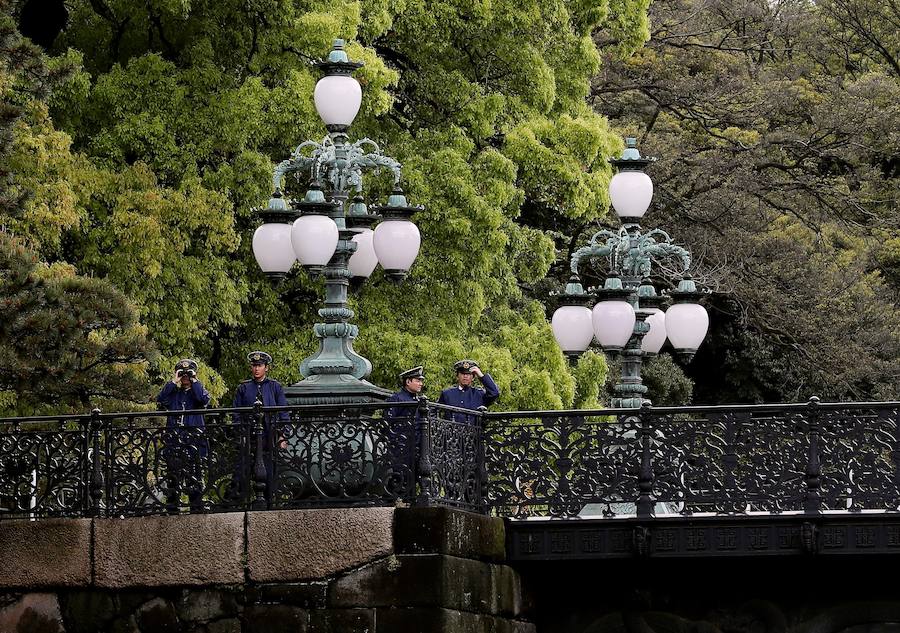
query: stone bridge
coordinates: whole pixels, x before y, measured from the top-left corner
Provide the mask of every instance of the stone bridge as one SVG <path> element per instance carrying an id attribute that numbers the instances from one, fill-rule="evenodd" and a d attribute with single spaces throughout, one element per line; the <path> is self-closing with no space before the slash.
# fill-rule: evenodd
<path id="1" fill-rule="evenodd" d="M 826 404 L 813 401 L 798 405 L 478 414 L 422 403 L 410 405 L 407 415 L 384 416 L 382 405 L 207 410 L 203 433 L 186 430 L 160 414 L 111 414 L 0 421 L 0 633 L 177 631 L 191 633 L 268 631 L 374 633 L 672 633 L 707 632 L 900 633 L 900 609 L 889 574 L 900 549 L 898 403 Z"/>

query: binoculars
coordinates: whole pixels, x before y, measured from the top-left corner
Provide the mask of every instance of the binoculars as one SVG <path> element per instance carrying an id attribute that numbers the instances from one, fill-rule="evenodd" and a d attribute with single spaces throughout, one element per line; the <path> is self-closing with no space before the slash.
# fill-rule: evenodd
<path id="1" fill-rule="evenodd" d="M 177 371 L 176 376 L 180 378 L 185 375 L 191 378 L 196 377 L 196 372 L 192 369 L 181 369 Z"/>

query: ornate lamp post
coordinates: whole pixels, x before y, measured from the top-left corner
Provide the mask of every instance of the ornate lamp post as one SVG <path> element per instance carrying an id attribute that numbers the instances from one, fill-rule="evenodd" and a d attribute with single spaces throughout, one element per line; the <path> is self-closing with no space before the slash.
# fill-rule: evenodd
<path id="1" fill-rule="evenodd" d="M 352 343 L 358 334 L 358 327 L 348 322 L 355 316 L 346 303 L 351 277 L 360 282 L 369 276 L 380 262 L 388 279 L 402 282 L 420 249 L 419 229 L 408 219 L 423 207 L 410 206 L 400 188 L 401 164 L 382 153 L 375 142 L 367 138 L 351 143 L 346 132 L 360 109 L 362 88 L 351 74 L 363 64 L 349 61 L 342 40 L 336 40 L 328 58 L 316 65 L 325 72 L 315 87 L 314 100 L 318 112 L 329 132 L 322 142 L 305 141 L 295 149 L 290 158 L 280 163 L 273 172 L 273 194 L 266 208 L 259 213 L 263 223 L 253 235 L 253 252 L 262 271 L 276 282 L 284 278 L 297 260 L 313 275 L 324 275 L 326 288 L 325 307 L 317 311 L 324 321 L 313 326 L 319 341 L 319 350 L 299 365 L 304 379 L 285 390 L 292 402 L 313 403 L 349 403 L 383 398 L 388 393 L 365 380 L 372 368 L 371 362 L 354 351 Z M 395 185 L 386 205 L 373 207 L 370 212 L 363 199 L 363 171 L 391 170 Z M 302 200 L 285 200 L 281 182 L 291 173 L 308 176 L 309 186 Z"/>
<path id="2" fill-rule="evenodd" d="M 614 388 L 617 395 L 610 404 L 617 408 L 639 407 L 646 401 L 647 387 L 642 384 L 641 369 L 643 359 L 658 353 L 668 337 L 680 358 L 690 361 L 706 334 L 709 322 L 707 311 L 698 302 L 701 294 L 687 272 L 691 263 L 691 253 L 672 243 L 670 236 L 658 228 L 642 234 L 639 222 L 650 205 L 653 193 L 653 182 L 643 170 L 653 159 L 641 157 L 633 138 L 628 138 L 622 157 L 609 160 L 619 170 L 609 184 L 610 199 L 622 225 L 618 231 L 602 230 L 592 236 L 588 245 L 576 250 L 569 261 L 572 274 L 561 298 L 562 305 L 552 316 L 553 335 L 564 352 L 573 359 L 583 353 L 595 339 L 606 353 L 621 354 L 623 360 L 620 381 Z M 675 304 L 663 312 L 665 297 L 659 297 L 649 280 L 654 264 L 670 259 L 681 272 L 676 289 L 668 293 Z M 586 292 L 580 283 L 579 268 L 586 264 L 594 265 L 605 259 L 607 274 L 603 288 Z"/>

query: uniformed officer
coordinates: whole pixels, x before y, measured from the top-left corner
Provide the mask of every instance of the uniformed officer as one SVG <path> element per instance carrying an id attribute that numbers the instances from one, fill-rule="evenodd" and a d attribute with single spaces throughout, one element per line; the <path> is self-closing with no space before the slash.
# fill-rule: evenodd
<path id="1" fill-rule="evenodd" d="M 277 381 L 267 376 L 273 357 L 264 351 L 252 351 L 247 357 L 250 366 L 251 378 L 241 382 L 236 390 L 232 407 L 252 407 L 258 399 L 264 406 L 288 406 L 283 386 Z M 255 447 L 252 443 L 249 447 L 239 447 L 240 455 L 237 464 L 231 495 L 239 495 L 241 499 L 246 498 L 249 465 L 252 464 Z M 286 422 L 291 418 L 287 411 L 273 415 L 267 415 L 265 421 L 265 439 L 263 445 L 268 484 L 266 488 L 266 499 L 270 500 L 273 486 L 274 462 L 268 438 L 275 420 Z M 250 437 L 253 421 L 251 416 L 242 417 L 235 415 L 235 423 L 244 422 L 243 442 Z M 279 439 L 277 443 L 279 448 L 284 448 L 286 443 L 283 437 L 284 428 L 278 430 Z M 244 462 L 249 456 L 250 464 Z"/>
<path id="2" fill-rule="evenodd" d="M 208 453 L 208 444 L 204 430 L 204 417 L 201 413 L 181 414 L 167 416 L 167 427 L 163 435 L 163 445 L 162 455 L 166 463 L 168 487 L 166 493 L 169 512 L 176 512 L 179 504 L 182 488 L 186 490 L 192 512 L 202 508 L 203 473 L 202 464 Z M 176 364 L 173 379 L 166 384 L 155 399 L 162 409 L 173 412 L 203 409 L 210 403 L 209 393 L 197 378 L 198 363 L 191 359 L 181 359 Z"/>
<path id="3" fill-rule="evenodd" d="M 413 482 L 414 463 L 418 450 L 421 423 L 418 408 L 412 405 L 401 407 L 391 407 L 385 412 L 385 417 L 388 421 L 389 444 L 388 448 L 392 465 L 392 474 L 387 486 L 395 492 L 411 491 Z M 409 402 L 417 402 L 422 395 L 425 379 L 423 365 L 399 373 L 400 390 L 387 398 L 386 402 L 404 403 Z"/>
<path id="4" fill-rule="evenodd" d="M 483 373 L 476 361 L 470 359 L 466 359 L 455 362 L 454 367 L 456 373 L 457 385 L 443 390 L 437 403 L 475 410 L 481 407 L 488 407 L 499 397 L 500 393 L 496 384 L 489 373 Z M 453 417 L 454 421 L 461 422 L 474 423 L 475 416 L 458 413 L 454 413 Z M 481 380 L 483 388 L 473 387 L 472 384 L 476 376 Z"/>

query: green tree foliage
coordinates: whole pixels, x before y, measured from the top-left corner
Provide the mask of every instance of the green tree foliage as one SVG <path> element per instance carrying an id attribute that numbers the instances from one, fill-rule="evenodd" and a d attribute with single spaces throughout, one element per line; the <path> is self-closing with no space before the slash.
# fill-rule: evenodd
<path id="1" fill-rule="evenodd" d="M 147 360 L 153 356 L 154 348 L 147 338 L 147 329 L 138 322 L 136 310 L 127 298 L 107 281 L 75 275 L 67 266 L 48 267 L 40 264 L 33 253 L 18 240 L 0 231 L 0 354 L 5 359 L 0 372 L 0 408 L 6 413 L 28 414 L 64 410 L 83 412 L 92 407 L 105 405 L 121 406 L 123 401 L 138 402 L 147 400 Z"/>
<path id="2" fill-rule="evenodd" d="M 815 394 L 828 399 L 897 398 L 900 394 L 900 325 L 897 241 L 900 230 L 900 74 L 897 63 L 900 34 L 896 4 L 867 0 L 822 1 L 658 0 L 651 8 L 652 38 L 646 47 L 624 61 L 610 57 L 595 80 L 592 95 L 596 110 L 638 135 L 643 151 L 663 158 L 653 169 L 657 204 L 646 220 L 665 227 L 700 258 L 706 281 L 719 292 L 711 299 L 713 330 L 688 371 L 696 378 L 696 397 L 700 402 L 797 400 Z M 602 50 L 614 49 L 615 36 L 601 31 L 595 37 Z"/>
<path id="3" fill-rule="evenodd" d="M 133 304 L 108 281 L 76 275 L 74 267 L 61 261 L 51 266 L 42 263 L 28 245 L 9 234 L 12 229 L 29 237 L 34 244 L 47 246 L 49 251 L 60 250 L 60 233 L 78 220 L 73 187 L 66 178 L 75 174 L 75 167 L 65 164 L 65 170 L 34 188 L 22 187 L 22 154 L 31 152 L 48 172 L 55 152 L 68 155 L 68 137 L 47 128 L 44 135 L 31 134 L 33 121 L 47 118 L 44 103 L 53 88 L 73 72 L 72 60 L 65 56 L 48 63 L 40 50 L 18 35 L 7 4 L 0 2 L 0 178 L 4 185 L 0 194 L 0 214 L 4 225 L 0 232 L 0 354 L 4 360 L 0 373 L 0 414 L 27 414 L 64 410 L 84 412 L 90 407 L 146 401 L 147 391 L 147 361 L 156 354 Z"/>
<path id="4" fill-rule="evenodd" d="M 25 216 L 5 219 L 36 244 L 42 256 L 111 281 L 133 300 L 166 359 L 195 354 L 232 386 L 244 375 L 246 351 L 263 346 L 277 357 L 273 375 L 288 382 L 298 379 L 298 361 L 313 350 L 311 331 L 322 285 L 300 273 L 276 290 L 258 272 L 250 254 L 251 210 L 269 197 L 271 167 L 304 140 L 325 134 L 310 98 L 318 74 L 307 62 L 323 56 L 336 36 L 350 40 L 349 55 L 367 64 L 357 74 L 364 88 L 363 106 L 352 134 L 375 139 L 404 164 L 404 186 L 413 201 L 427 206 L 417 219 L 424 247 L 406 285 L 393 287 L 378 273 L 352 300 L 362 332 L 357 347 L 374 361 L 374 382 L 391 386 L 398 371 L 425 361 L 434 383 L 450 382 L 451 361 L 463 356 L 476 356 L 501 384 L 503 408 L 546 408 L 596 402 L 607 369 L 601 358 L 588 356 L 578 386 L 552 338 L 545 314 L 530 292 L 556 259 L 552 217 L 592 222 L 606 214 L 607 157 L 619 148 L 618 136 L 584 102 L 601 59 L 591 37 L 600 26 L 614 36 L 617 56 L 632 54 L 648 36 L 646 0 L 441 2 L 368 0 L 339 3 L 264 0 L 260 2 L 153 0 L 142 5 L 122 0 L 76 0 L 68 4 L 70 22 L 54 46 L 60 60 L 79 61 L 83 69 L 55 93 L 49 113 L 37 107 L 17 135 L 14 186 L 35 193 Z M 545 215 L 544 226 L 526 221 L 522 213 Z M 369 189 L 384 194 L 387 183 L 375 179 Z"/>

